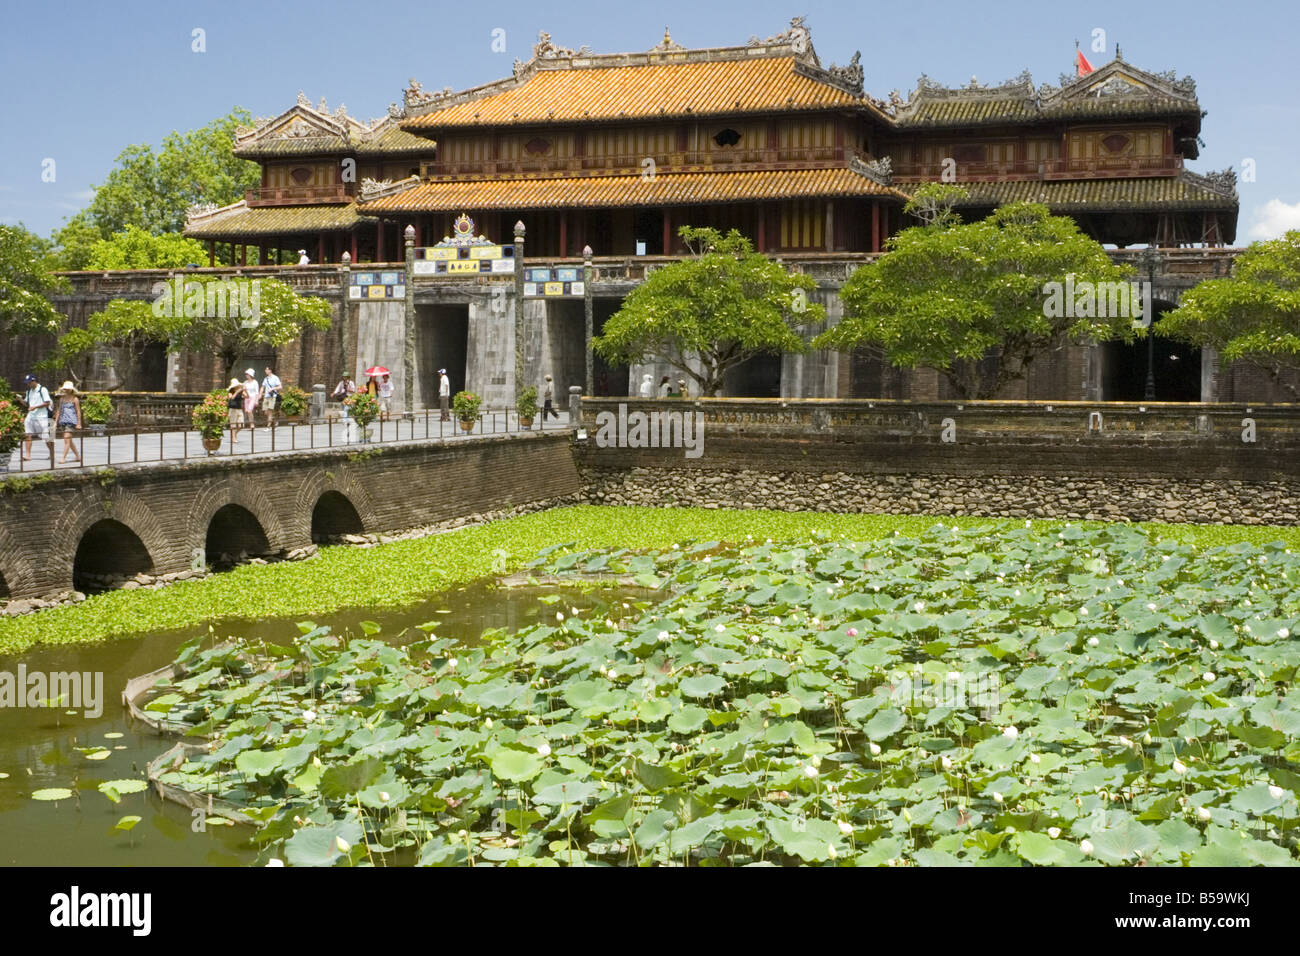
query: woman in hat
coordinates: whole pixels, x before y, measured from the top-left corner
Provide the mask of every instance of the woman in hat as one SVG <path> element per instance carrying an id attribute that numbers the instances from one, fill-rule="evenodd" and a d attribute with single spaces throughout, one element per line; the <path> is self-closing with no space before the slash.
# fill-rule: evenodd
<path id="1" fill-rule="evenodd" d="M 65 381 L 60 390 L 56 430 L 60 433 L 64 443 L 64 451 L 59 463 L 65 463 L 70 453 L 79 464 L 82 460 L 73 447 L 73 430 L 82 428 L 82 418 L 80 404 L 74 385 L 71 381 Z"/>
<path id="2" fill-rule="evenodd" d="M 260 395 L 260 390 L 256 378 L 254 369 L 248 368 L 245 373 L 245 379 L 242 385 L 244 391 L 243 400 L 243 407 L 245 423 L 249 428 L 251 434 L 255 429 L 255 413 Z"/>
<path id="3" fill-rule="evenodd" d="M 244 422 L 244 398 L 245 392 L 243 384 L 236 378 L 232 378 L 227 389 L 227 402 L 229 423 L 231 427 L 232 444 Z"/>

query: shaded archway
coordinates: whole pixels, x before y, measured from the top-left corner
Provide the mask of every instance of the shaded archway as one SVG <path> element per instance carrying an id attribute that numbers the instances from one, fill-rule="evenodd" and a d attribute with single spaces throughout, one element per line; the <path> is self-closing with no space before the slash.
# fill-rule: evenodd
<path id="1" fill-rule="evenodd" d="M 1132 343 L 1114 342 L 1105 344 L 1103 354 L 1102 398 L 1106 401 L 1140 401 L 1145 399 L 1149 357 L 1154 381 L 1155 402 L 1201 402 L 1201 350 L 1172 340 L 1158 334 L 1160 320 L 1166 312 L 1174 307 L 1172 303 L 1157 300 L 1153 303 L 1155 314 L 1153 343 L 1142 337 Z"/>
<path id="2" fill-rule="evenodd" d="M 327 541 L 336 536 L 347 534 L 363 534 L 365 530 L 361 518 L 351 501 L 341 493 L 331 490 L 323 493 L 318 499 L 312 511 L 311 532 L 311 540 L 318 543 Z"/>
<path id="3" fill-rule="evenodd" d="M 209 522 L 205 539 L 205 555 L 208 562 L 217 565 L 235 563 L 245 557 L 261 555 L 270 551 L 269 542 L 261 524 L 253 513 L 240 505 L 228 504 L 216 510 Z"/>
<path id="4" fill-rule="evenodd" d="M 0 599 L 7 600 L 12 595 L 5 577 L 2 571 L 0 571 Z"/>
<path id="5" fill-rule="evenodd" d="M 137 574 L 150 572 L 153 568 L 153 562 L 147 549 L 137 534 L 122 522 L 112 519 L 102 519 L 88 527 L 79 540 L 73 563 L 73 586 L 76 590 L 88 593 L 106 590 Z"/>

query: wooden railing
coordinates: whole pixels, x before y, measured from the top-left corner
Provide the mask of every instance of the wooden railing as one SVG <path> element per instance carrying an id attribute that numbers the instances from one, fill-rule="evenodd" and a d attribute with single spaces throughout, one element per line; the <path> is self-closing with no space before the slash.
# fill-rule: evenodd
<path id="1" fill-rule="evenodd" d="M 1052 180 L 1094 178 L 1117 178 L 1173 176 L 1183 169 L 1183 159 L 1179 156 L 1129 157 L 1109 159 L 1056 159 L 1020 162 L 990 163 L 975 163 L 957 162 L 955 170 L 958 182 L 985 181 L 1000 181 L 1010 179 L 1031 179 Z M 946 169 L 943 163 L 896 162 L 892 165 L 894 177 L 899 180 L 943 180 Z"/>
<path id="2" fill-rule="evenodd" d="M 278 187 L 263 187 L 246 190 L 245 201 L 250 207 L 255 206 L 293 205 L 311 203 L 344 203 L 356 195 L 356 183 L 341 183 L 337 184 Z"/>
<path id="3" fill-rule="evenodd" d="M 671 150 L 659 153 L 651 152 L 574 157 L 526 156 L 515 159 L 475 160 L 448 160 L 425 164 L 421 174 L 425 177 L 517 175 L 547 173 L 577 174 L 604 171 L 612 174 L 642 171 L 647 159 L 654 161 L 656 172 L 688 171 L 745 168 L 769 169 L 835 167 L 844 165 L 856 152 L 850 148 L 829 146 L 814 147 L 748 148 L 739 145 L 733 148 L 718 148 L 702 150 Z"/>

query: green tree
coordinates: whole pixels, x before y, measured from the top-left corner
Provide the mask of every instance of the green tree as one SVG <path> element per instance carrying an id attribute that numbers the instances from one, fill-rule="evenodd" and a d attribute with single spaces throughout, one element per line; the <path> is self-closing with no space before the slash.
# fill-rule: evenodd
<path id="1" fill-rule="evenodd" d="M 25 333 L 55 334 L 65 319 L 49 301 L 48 295 L 67 290 L 67 282 L 49 272 L 47 258 L 49 243 L 19 225 L 0 225 L 0 337 Z"/>
<path id="2" fill-rule="evenodd" d="M 965 193 L 960 187 L 933 184 L 919 188 L 904 210 L 928 224 L 906 229 L 889 240 L 886 254 L 856 270 L 841 291 L 846 318 L 813 341 L 813 347 L 847 351 L 865 347 L 898 368 L 932 368 L 948 379 L 957 395 L 966 399 L 992 398 L 1007 384 L 1024 378 L 1035 358 L 1072 340 L 1133 339 L 1140 306 L 1117 310 L 1099 306 L 1105 295 L 1054 309 L 1051 282 L 1059 292 L 1070 275 L 1079 290 L 1096 290 L 1096 283 L 1123 283 L 1126 296 L 1131 268 L 1114 264 L 1102 246 L 1081 233 L 1071 218 L 1052 216 L 1045 205 L 1026 203 L 1004 205 L 982 221 L 964 224 L 953 214 L 952 204 Z M 1124 313 L 1098 317 L 1096 311 Z"/>
<path id="3" fill-rule="evenodd" d="M 244 192 L 260 183 L 260 169 L 256 163 L 233 156 L 234 128 L 253 122 L 248 111 L 238 108 L 195 131 L 168 133 L 157 153 L 149 145 L 135 144 L 125 148 L 84 212 L 84 221 L 98 231 L 100 239 L 107 239 L 133 225 L 153 234 L 180 233 L 184 227 L 187 210 L 193 203 L 206 202 L 225 205 L 243 198 Z M 79 214 L 68 225 L 68 240 L 82 240 L 83 222 Z M 59 234 L 60 245 L 71 254 L 78 247 Z"/>
<path id="4" fill-rule="evenodd" d="M 93 224 L 87 211 L 83 210 L 67 220 L 64 225 L 53 233 L 53 247 L 48 257 L 50 268 L 67 271 L 83 270 L 88 268 L 92 247 L 104 239 L 99 228 Z"/>
<path id="5" fill-rule="evenodd" d="M 154 316 L 149 303 L 136 300 L 111 300 L 102 311 L 91 314 L 85 327 L 72 327 L 60 336 L 54 350 L 36 365 L 37 369 L 70 378 L 79 388 L 88 375 L 95 357 L 110 349 L 114 356 L 105 360 L 115 366 L 119 387 L 125 386 L 137 368 L 147 346 L 165 339 L 167 332 L 162 319 Z"/>
<path id="6" fill-rule="evenodd" d="M 215 353 L 221 358 L 224 377 L 229 377 L 239 361 L 250 352 L 265 347 L 278 348 L 299 337 L 307 329 L 328 329 L 331 321 L 330 305 L 324 299 L 299 295 L 288 285 L 275 279 L 227 279 L 211 276 L 180 276 L 174 281 L 157 283 L 154 301 L 116 300 L 90 318 L 85 329 L 70 330 L 60 339 L 58 356 L 67 363 L 83 361 L 97 349 L 116 348 L 135 362 L 149 342 L 164 342 L 169 352 Z M 176 282 L 182 283 L 178 295 Z"/>
<path id="7" fill-rule="evenodd" d="M 1194 346 L 1218 350 L 1222 359 L 1230 362 L 1245 361 L 1260 367 L 1295 398 L 1300 396 L 1295 386 L 1282 378 L 1283 372 L 1300 370 L 1300 230 L 1291 230 L 1279 239 L 1253 243 L 1236 258 L 1230 277 L 1204 280 L 1184 294 L 1179 307 L 1164 314 L 1159 323 L 1160 334 Z"/>
<path id="8" fill-rule="evenodd" d="M 817 288 L 813 278 L 791 272 L 754 250 L 751 242 L 734 229 L 724 235 L 712 228 L 681 227 L 678 234 L 686 243 L 693 257 L 659 268 L 627 296 L 621 309 L 605 323 L 603 334 L 593 339 L 593 347 L 611 363 L 628 364 L 656 356 L 695 380 L 704 396 L 717 395 L 727 370 L 760 353 L 803 352 L 808 347 L 796 328 L 825 321 L 824 307 L 809 303 L 808 294 Z M 697 372 L 693 358 L 704 368 Z"/>
<path id="9" fill-rule="evenodd" d="M 95 270 L 182 268 L 190 264 L 206 264 L 207 253 L 201 243 L 176 233 L 154 235 L 135 225 L 129 225 L 109 239 L 98 240 L 90 249 L 85 268 Z"/>

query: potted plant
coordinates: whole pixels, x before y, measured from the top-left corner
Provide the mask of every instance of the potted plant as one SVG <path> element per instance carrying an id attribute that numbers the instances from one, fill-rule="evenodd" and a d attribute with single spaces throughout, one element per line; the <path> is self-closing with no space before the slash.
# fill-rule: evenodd
<path id="1" fill-rule="evenodd" d="M 296 419 L 304 413 L 310 402 L 310 397 L 309 393 L 297 386 L 290 385 L 282 388 L 281 395 L 280 412 L 286 419 Z"/>
<path id="2" fill-rule="evenodd" d="M 88 393 L 80 398 L 82 419 L 93 435 L 101 436 L 105 433 L 107 423 L 112 415 L 113 405 L 109 396 L 102 393 Z"/>
<path id="3" fill-rule="evenodd" d="M 471 432 L 478 418 L 483 399 L 473 392 L 465 391 L 460 391 L 453 397 L 452 405 L 462 429 L 466 432 Z"/>
<path id="4" fill-rule="evenodd" d="M 369 426 L 378 417 L 380 410 L 378 400 L 366 392 L 359 391 L 349 396 L 344 400 L 344 404 L 348 409 L 351 419 L 356 422 L 363 442 L 369 440 Z"/>
<path id="5" fill-rule="evenodd" d="M 15 399 L 7 390 L 0 390 L 0 475 L 9 471 L 9 458 L 13 450 L 19 445 L 25 432 L 24 420 L 25 416 Z"/>
<path id="6" fill-rule="evenodd" d="M 199 431 L 203 446 L 210 454 L 219 447 L 223 431 L 227 426 L 229 420 L 226 391 L 216 388 L 208 394 L 201 403 L 192 410 L 192 421 L 195 429 Z"/>
<path id="7" fill-rule="evenodd" d="M 516 408 L 519 424 L 525 428 L 530 428 L 538 410 L 537 399 L 537 388 L 532 385 L 520 392 L 517 399 Z"/>

